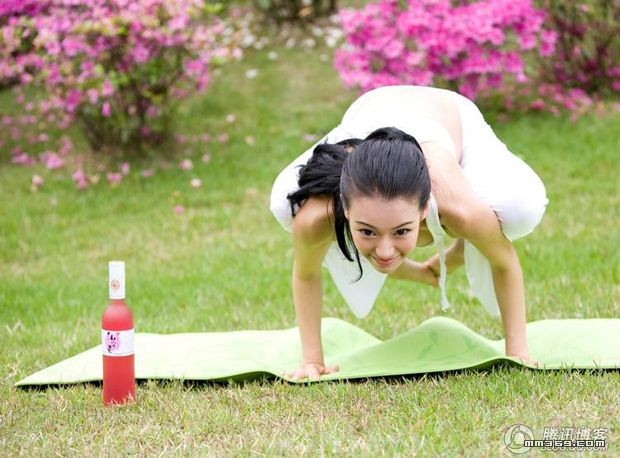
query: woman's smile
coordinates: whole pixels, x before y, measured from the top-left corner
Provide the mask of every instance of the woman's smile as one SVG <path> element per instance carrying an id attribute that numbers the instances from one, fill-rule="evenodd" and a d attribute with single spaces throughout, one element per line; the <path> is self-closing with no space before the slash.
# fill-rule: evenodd
<path id="1" fill-rule="evenodd" d="M 387 267 L 393 264 L 397 259 L 397 257 L 393 257 L 388 259 L 383 259 L 372 256 L 379 266 L 383 267 Z"/>

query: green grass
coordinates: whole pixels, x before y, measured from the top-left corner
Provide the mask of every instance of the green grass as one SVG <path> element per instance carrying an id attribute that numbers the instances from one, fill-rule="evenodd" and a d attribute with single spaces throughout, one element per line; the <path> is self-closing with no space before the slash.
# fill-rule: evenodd
<path id="1" fill-rule="evenodd" d="M 117 189 L 102 183 L 81 193 L 75 190 L 66 173 L 11 166 L 5 152 L 0 169 L 0 430 L 0 454 L 92 455 L 121 453 L 239 455 L 339 454 L 388 455 L 509 455 L 502 441 L 502 429 L 517 422 L 531 426 L 540 438 L 543 427 L 607 427 L 610 454 L 620 454 L 620 376 L 618 371 L 537 372 L 513 367 L 397 379 L 295 386 L 267 380 L 227 385 L 146 382 L 138 386 L 138 404 L 117 410 L 102 407 L 100 386 L 90 384 L 38 390 L 14 389 L 14 381 L 99 343 L 100 316 L 107 301 L 107 261 L 120 258 L 127 263 L 127 300 L 134 312 L 137 330 L 160 333 L 284 328 L 295 325 L 290 285 L 292 253 L 289 235 L 281 229 L 267 208 L 272 181 L 280 170 L 310 145 L 301 138 L 305 132 L 320 134 L 335 125 L 355 94 L 342 88 L 332 67 L 318 60 L 320 51 L 278 50 L 281 59 L 272 63 L 263 51 L 225 69 L 203 97 L 186 102 L 176 122 L 184 134 L 230 132 L 229 144 L 211 143 L 205 147 L 179 147 L 174 166 L 146 180 L 136 172 L 152 163 L 133 160 L 131 176 Z M 618 157 L 617 140 L 620 118 L 617 113 L 601 118 L 589 115 L 576 123 L 546 115 L 522 117 L 494 126 L 499 136 L 541 174 L 551 202 L 542 224 L 533 234 L 517 243 L 527 284 L 528 319 L 617 317 L 619 313 Z M 404 332 L 432 316 L 441 314 L 438 290 L 403 282 L 388 282 L 368 319 L 356 321 L 326 274 L 324 315 L 350 320 L 382 339 Z M 450 277 L 448 294 L 454 307 L 445 313 L 490 338 L 502 338 L 502 326 L 468 295 L 463 271 Z M 46 183 L 37 194 L 29 191 L 30 177 L 34 172 L 44 175 Z M 196 168 L 184 173 L 175 164 L 189 153 Z M 193 176 L 203 179 L 203 188 L 195 191 L 188 183 Z M 244 78 L 246 69 L 261 69 L 255 81 Z M 10 110 L 7 93 L 0 95 L 0 108 Z M 231 125 L 224 120 L 227 113 L 235 113 L 238 121 Z M 199 158 L 208 150 L 214 159 L 206 165 Z M 171 208 L 180 203 L 187 210 L 176 216 Z M 257 138 L 254 147 L 244 143 L 247 134 Z"/>

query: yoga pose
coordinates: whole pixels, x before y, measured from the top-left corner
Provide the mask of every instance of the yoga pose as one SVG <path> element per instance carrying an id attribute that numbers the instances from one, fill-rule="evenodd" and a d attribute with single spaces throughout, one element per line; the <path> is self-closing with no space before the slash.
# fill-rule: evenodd
<path id="1" fill-rule="evenodd" d="M 274 181 L 270 208 L 281 225 L 293 235 L 294 262 L 292 276 L 293 297 L 302 345 L 301 367 L 287 375 L 293 378 L 314 378 L 337 371 L 337 367 L 326 367 L 321 344 L 322 264 L 327 267 L 338 289 L 356 316 L 362 318 L 369 313 L 386 278 L 403 279 L 440 286 L 443 310 L 449 307 L 445 291 L 446 275 L 464 263 L 471 290 L 492 316 L 501 315 L 505 336 L 505 353 L 530 363 L 526 332 L 526 311 L 523 275 L 518 257 L 511 242 L 530 233 L 540 223 L 548 201 L 543 183 L 528 165 L 510 152 L 495 135 L 473 102 L 455 92 L 429 87 L 407 86 L 387 86 L 367 92 L 354 102 L 345 113 L 340 124 L 283 170 Z M 407 257 L 414 249 L 434 242 L 439 252 L 425 262 L 415 262 Z M 449 247 L 444 246 L 446 234 L 455 240 Z"/>

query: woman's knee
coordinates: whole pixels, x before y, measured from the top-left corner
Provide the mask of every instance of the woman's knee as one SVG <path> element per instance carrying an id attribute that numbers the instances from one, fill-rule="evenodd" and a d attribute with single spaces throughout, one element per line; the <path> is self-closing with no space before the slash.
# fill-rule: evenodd
<path id="1" fill-rule="evenodd" d="M 525 236 L 532 232 L 540 223 L 545 212 L 548 202 L 545 188 L 542 182 L 536 176 L 537 180 L 533 180 L 529 183 L 524 185 L 520 192 L 511 199 L 506 199 L 498 208 L 494 209 L 497 215 L 504 233 L 511 241 Z"/>
<path id="2" fill-rule="evenodd" d="M 294 178 L 291 182 L 291 174 L 288 168 L 281 172 L 275 180 L 272 189 L 270 199 L 270 210 L 276 219 L 285 230 L 292 233 L 292 227 L 293 217 L 290 202 L 287 198 L 288 194 L 294 191 L 298 187 L 297 182 Z"/>

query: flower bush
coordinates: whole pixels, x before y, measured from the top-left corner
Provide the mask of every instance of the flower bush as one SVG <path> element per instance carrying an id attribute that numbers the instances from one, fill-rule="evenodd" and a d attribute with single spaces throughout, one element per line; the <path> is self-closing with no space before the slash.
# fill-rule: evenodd
<path id="1" fill-rule="evenodd" d="M 530 0 L 486 0 L 453 2 L 449 0 L 380 0 L 359 10 L 347 9 L 341 11 L 340 18 L 347 42 L 336 52 L 334 63 L 346 87 L 359 87 L 363 92 L 382 85 L 405 84 L 428 85 L 446 85 L 473 99 L 480 94 L 502 87 L 508 77 L 521 84 L 529 79 L 523 56 L 529 52 L 548 57 L 554 51 L 555 33 L 544 28 L 545 12 L 534 7 Z"/>
<path id="2" fill-rule="evenodd" d="M 12 58 L 16 65 L 0 65 L 0 88 L 12 85 L 19 82 L 19 75 L 24 67 L 31 71 L 33 66 L 29 66 L 28 60 L 33 57 L 30 53 L 32 50 L 32 42 L 35 36 L 27 29 L 23 30 L 19 28 L 12 33 L 11 29 L 4 28 L 9 21 L 20 16 L 33 17 L 49 8 L 49 1 L 43 0 L 8 0 L 0 3 L 0 27 L 3 33 L 0 37 L 0 44 L 9 44 L 6 48 L 0 51 L 0 59 Z"/>
<path id="3" fill-rule="evenodd" d="M 13 118 L 4 116 L 4 126 L 11 126 L 12 140 L 20 144 L 33 138 L 39 141 L 52 124 L 63 130 L 75 124 L 81 127 L 92 148 L 97 151 L 140 152 L 167 139 L 170 133 L 169 124 L 178 102 L 191 94 L 204 91 L 210 80 L 210 67 L 231 57 L 231 50 L 217 43 L 224 26 L 203 0 L 93 0 L 86 2 L 78 0 L 51 0 L 44 2 L 9 1 L 4 7 L 0 32 L 0 76 L 18 76 L 21 86 L 17 91 L 17 103 L 25 103 L 24 86 L 39 86 L 44 97 L 24 106 L 27 115 Z M 25 161 L 24 152 L 17 149 L 16 153 Z M 25 5 L 36 3 L 40 6 L 24 9 Z"/>
<path id="4" fill-rule="evenodd" d="M 537 72 L 530 84 L 505 88 L 502 93 L 506 107 L 512 110 L 529 111 L 548 111 L 558 116 L 563 110 L 571 113 L 571 120 L 575 121 L 583 114 L 593 111 L 602 116 L 607 110 L 605 100 L 620 93 L 620 66 L 617 59 L 620 54 L 620 38 L 619 34 L 620 10 L 618 0 L 588 0 L 577 2 L 566 2 L 559 0 L 538 0 L 538 4 L 544 8 L 547 14 L 545 25 L 556 33 L 555 49 L 553 54 L 537 61 Z"/>
<path id="5" fill-rule="evenodd" d="M 620 2 L 616 0 L 592 0 L 585 2 L 565 2 L 558 0 L 542 0 L 541 3 L 548 12 L 548 22 L 558 34 L 555 54 L 542 62 L 545 75 L 549 82 L 557 82 L 567 87 L 581 88 L 590 94 L 605 92 L 610 89 L 620 92 L 620 25 Z"/>

